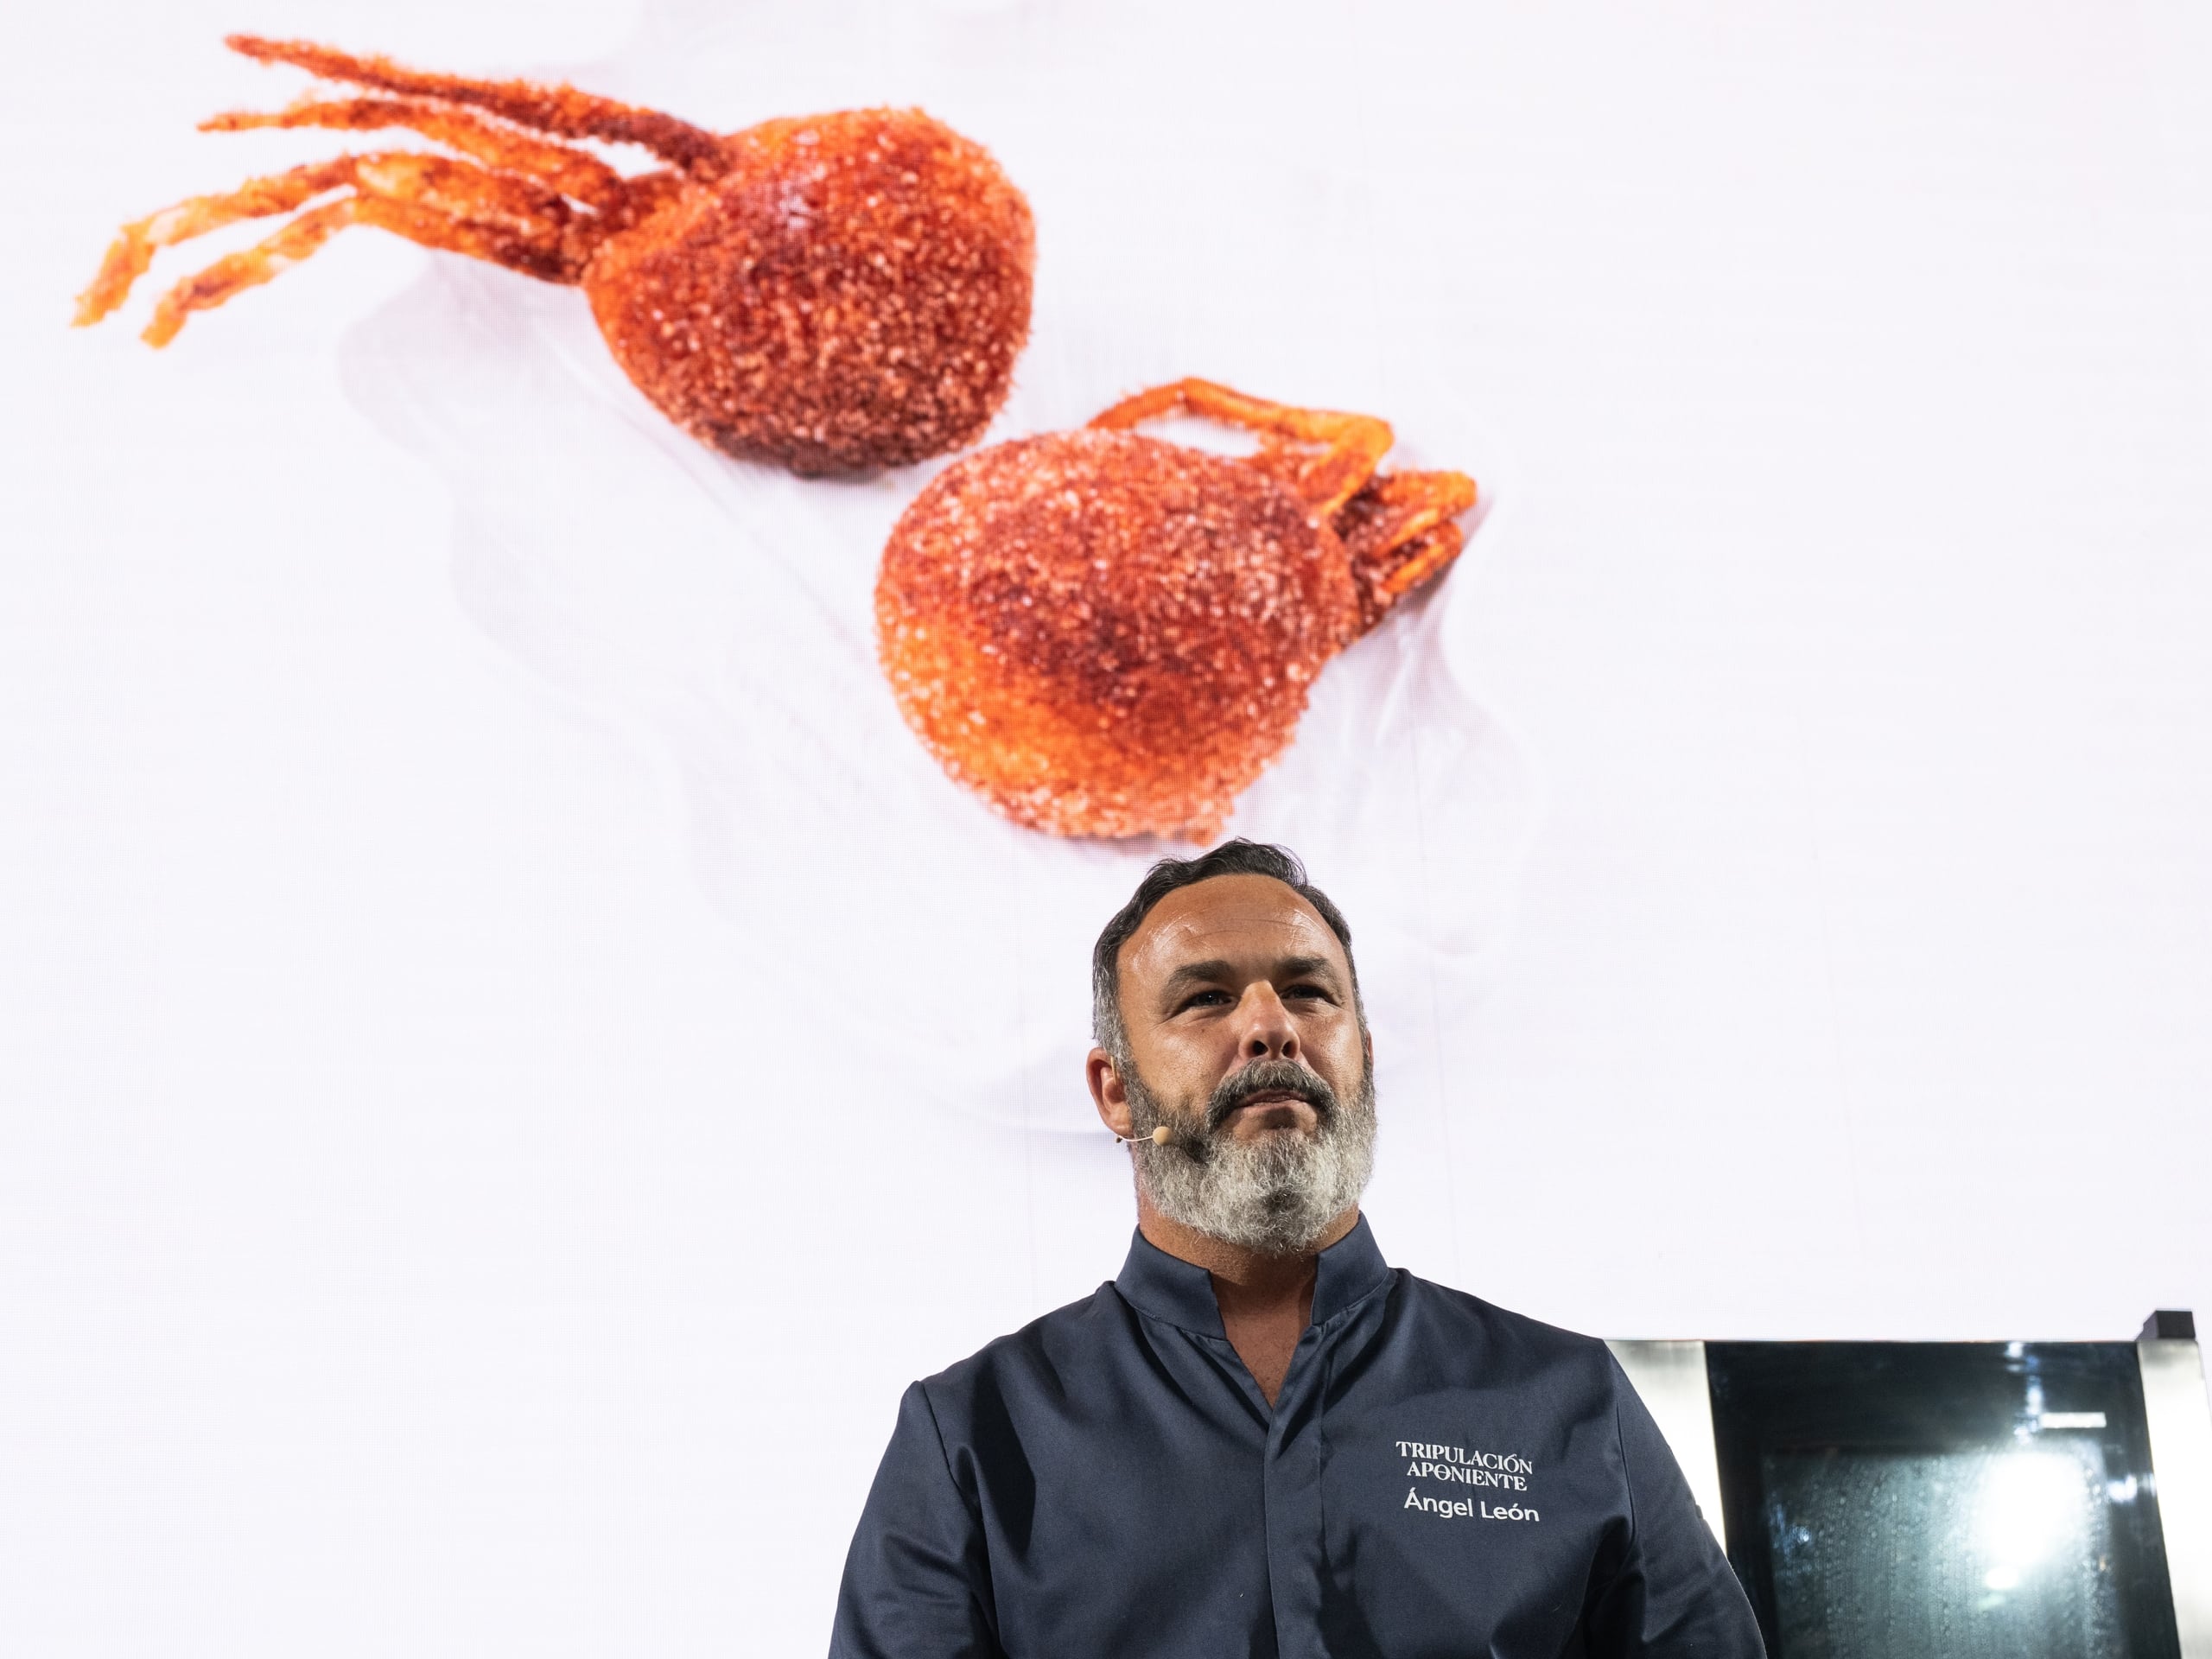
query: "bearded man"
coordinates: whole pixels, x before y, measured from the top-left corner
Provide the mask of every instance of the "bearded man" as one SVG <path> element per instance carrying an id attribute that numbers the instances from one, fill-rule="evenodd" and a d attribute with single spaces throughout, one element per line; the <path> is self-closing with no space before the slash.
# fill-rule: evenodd
<path id="1" fill-rule="evenodd" d="M 1285 849 L 1236 840 L 1196 858 L 1158 863 L 1096 942 L 1089 1088 L 1099 1115 L 1134 1158 L 1138 1229 L 1119 1278 L 908 1390 L 849 1556 L 831 1643 L 832 1659 L 1206 1659 L 1613 1656 L 1758 1659 L 1762 1644 L 1747 1603 L 1661 1435 L 1605 1347 L 1387 1267 L 1357 1203 L 1371 1169 L 1376 1124 L 1371 1051 L 1344 918 Z"/>

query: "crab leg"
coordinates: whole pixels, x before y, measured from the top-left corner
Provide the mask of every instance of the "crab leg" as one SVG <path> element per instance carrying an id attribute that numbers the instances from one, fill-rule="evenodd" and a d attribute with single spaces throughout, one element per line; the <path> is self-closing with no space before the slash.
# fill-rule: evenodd
<path id="1" fill-rule="evenodd" d="M 240 219 L 285 213 L 327 191 L 350 187 L 358 194 L 309 213 L 251 249 L 226 257 L 175 287 L 162 302 L 144 336 L 151 345 L 167 344 L 191 312 L 210 308 L 308 257 L 336 230 L 354 223 L 377 226 L 430 247 L 466 253 L 558 283 L 577 281 L 598 226 L 580 219 L 562 197 L 538 186 L 469 163 L 423 154 L 396 152 L 335 158 L 250 183 L 228 195 L 196 198 L 124 227 L 79 305 L 78 324 L 95 322 L 121 303 L 156 251 Z"/>
<path id="2" fill-rule="evenodd" d="M 568 138 L 594 138 L 642 146 L 699 179 L 717 177 L 726 164 L 722 143 L 715 134 L 664 113 L 626 105 L 561 85 L 545 86 L 518 80 L 482 80 L 415 71 L 378 56 L 350 54 L 304 41 L 280 41 L 239 34 L 226 39 L 230 48 L 260 61 L 288 63 L 320 77 L 413 97 L 430 98 L 479 108 L 523 126 Z"/>
<path id="3" fill-rule="evenodd" d="M 123 226 L 105 257 L 99 272 L 78 299 L 74 326 L 90 326 L 111 313 L 124 301 L 136 280 L 148 270 L 157 250 L 244 219 L 289 213 L 318 195 L 351 181 L 353 164 L 349 157 L 296 168 L 285 173 L 255 180 L 232 192 L 190 199 Z"/>
<path id="4" fill-rule="evenodd" d="M 1389 424 L 1373 416 L 1294 406 L 1255 398 L 1201 378 L 1188 378 L 1135 394 L 1094 417 L 1093 427 L 1125 429 L 1181 411 L 1262 433 L 1262 448 L 1253 461 L 1296 491 L 1319 521 L 1330 519 L 1366 485 L 1394 441 Z"/>
<path id="5" fill-rule="evenodd" d="M 1440 471 L 1378 474 L 1336 517 L 1333 526 L 1344 544 L 1359 592 L 1363 628 L 1372 628 L 1392 605 L 1446 568 L 1464 547 L 1466 536 L 1455 519 L 1476 504 L 1477 483 L 1463 473 Z"/>
<path id="6" fill-rule="evenodd" d="M 231 131 L 264 128 L 317 128 L 360 131 L 405 128 L 429 137 L 496 169 L 528 175 L 601 211 L 617 210 L 625 201 L 624 180 L 613 168 L 583 151 L 528 135 L 463 110 L 419 99 L 360 97 L 334 100 L 303 99 L 278 112 L 237 111 L 219 114 L 200 124 L 201 131 Z"/>
<path id="7" fill-rule="evenodd" d="M 575 281 L 564 249 L 516 228 L 473 221 L 441 207 L 364 193 L 347 197 L 302 214 L 254 247 L 227 256 L 175 285 L 158 303 L 143 338 L 156 347 L 165 346 L 179 332 L 190 314 L 219 306 L 242 290 L 269 281 L 312 255 L 337 231 L 356 223 L 382 228 L 429 248 L 469 255 L 550 281 Z"/>

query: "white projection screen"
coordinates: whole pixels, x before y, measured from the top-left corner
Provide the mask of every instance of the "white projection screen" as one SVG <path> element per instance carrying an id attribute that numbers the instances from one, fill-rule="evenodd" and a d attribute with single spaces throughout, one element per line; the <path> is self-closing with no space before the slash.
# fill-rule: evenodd
<path id="1" fill-rule="evenodd" d="M 665 422 L 615 366 L 580 294 L 360 227 L 149 351 L 137 338 L 162 287 L 254 239 L 244 225 L 166 253 L 116 318 L 67 326 L 117 226 L 174 201 L 399 135 L 194 130 L 218 111 L 281 108 L 310 81 L 223 49 L 239 29 L 479 75 L 564 79 L 727 133 L 774 116 L 918 105 L 991 149 L 1036 213 L 1035 316 L 992 440 L 1075 426 L 1133 390 L 1186 374 L 1393 423 L 1402 462 L 1469 471 L 1483 500 L 1459 563 L 1322 673 L 1293 746 L 1241 798 L 1227 831 L 1290 844 L 1350 916 L 1374 1028 L 1383 1140 L 1367 1213 L 1393 1262 L 1551 1322 L 1612 1338 L 2127 1338 L 2152 1306 L 2212 1308 L 2212 20 L 2188 4 L 1082 5 L 1069 0 L 187 1 L 18 10 L 9 17 L 0 688 L 0 1647 L 29 1656 L 794 1654 L 823 1649 L 844 1548 L 902 1389 L 1115 1273 L 1133 1219 L 1127 1167 L 1084 1095 L 1090 941 L 1166 842 L 1065 840 L 1012 825 L 949 779 L 905 726 L 876 661 L 871 592 L 886 534 L 942 461 L 827 483 L 723 458 Z"/>

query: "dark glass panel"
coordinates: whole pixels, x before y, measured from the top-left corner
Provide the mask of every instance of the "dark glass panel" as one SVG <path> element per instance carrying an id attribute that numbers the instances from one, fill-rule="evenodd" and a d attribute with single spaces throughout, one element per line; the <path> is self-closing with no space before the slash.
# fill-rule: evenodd
<path id="1" fill-rule="evenodd" d="M 2178 1649 L 2150 1471 L 2139 1372 L 2133 1344 L 1708 1344 L 1707 1357 L 1731 1555 L 1777 1659 L 2177 1659 Z"/>

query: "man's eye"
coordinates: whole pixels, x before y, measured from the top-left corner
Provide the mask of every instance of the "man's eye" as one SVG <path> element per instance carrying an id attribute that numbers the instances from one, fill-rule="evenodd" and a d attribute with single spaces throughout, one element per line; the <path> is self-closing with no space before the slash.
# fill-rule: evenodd
<path id="1" fill-rule="evenodd" d="M 1281 994 L 1286 998 L 1328 999 L 1328 994 L 1324 988 L 1313 984 L 1300 983 L 1287 988 Z"/>
<path id="2" fill-rule="evenodd" d="M 1178 1012 L 1202 1006 L 1220 1006 L 1230 1001 L 1226 992 L 1217 989 L 1196 992 L 1185 998 L 1179 1007 Z"/>

